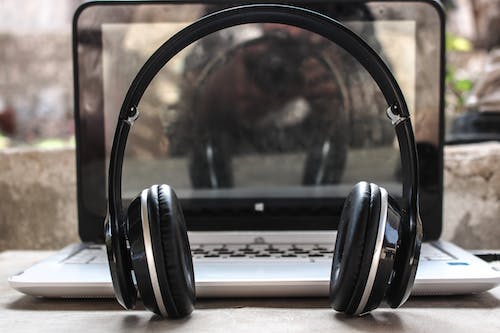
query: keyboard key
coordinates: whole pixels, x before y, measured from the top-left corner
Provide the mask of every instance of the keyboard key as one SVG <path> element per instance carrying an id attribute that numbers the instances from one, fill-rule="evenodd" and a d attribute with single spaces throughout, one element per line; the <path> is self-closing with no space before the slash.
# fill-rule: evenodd
<path id="1" fill-rule="evenodd" d="M 203 251 L 196 250 L 193 250 L 192 253 L 195 254 L 210 254 L 208 253 L 210 252 L 206 251 L 201 250 Z"/>
<path id="2" fill-rule="evenodd" d="M 489 263 L 492 267 L 494 270 L 499 271 L 500 271 L 500 261 L 493 261 Z"/>
<path id="3" fill-rule="evenodd" d="M 249 255 L 255 255 L 261 253 L 258 251 L 243 251 L 244 254 Z"/>
<path id="4" fill-rule="evenodd" d="M 107 255 L 100 255 L 95 257 L 88 263 L 95 264 L 107 264 L 108 262 L 108 260 Z"/>
<path id="5" fill-rule="evenodd" d="M 285 252 L 286 251 L 275 249 L 271 250 L 269 250 L 266 252 L 273 254 L 284 254 Z"/>
<path id="6" fill-rule="evenodd" d="M 92 260 L 97 259 L 101 262 L 104 260 L 103 257 L 106 258 L 106 256 L 105 252 L 101 249 L 90 249 L 86 248 L 81 250 L 70 257 L 64 260 L 64 263 L 71 264 L 87 264 L 91 262 Z M 107 258 L 106 261 L 107 263 Z"/>
<path id="7" fill-rule="evenodd" d="M 213 251 L 221 252 L 222 251 L 227 251 L 227 248 L 224 246 L 220 248 L 214 248 Z"/>

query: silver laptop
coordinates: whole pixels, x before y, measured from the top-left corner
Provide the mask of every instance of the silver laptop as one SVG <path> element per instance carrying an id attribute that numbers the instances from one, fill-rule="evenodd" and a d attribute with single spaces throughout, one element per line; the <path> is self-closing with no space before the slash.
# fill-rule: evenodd
<path id="1" fill-rule="evenodd" d="M 385 117 L 384 99 L 369 75 L 340 48 L 306 31 L 277 24 L 246 24 L 215 33 L 190 46 L 165 66 L 149 87 L 141 104 L 141 117 L 129 136 L 124 167 L 123 189 L 126 200 L 130 200 L 143 189 L 153 184 L 167 183 L 177 189 L 188 225 L 198 297 L 287 296 L 327 296 L 336 230 L 344 198 L 357 181 L 364 180 L 378 183 L 398 199 L 401 189 L 399 154 L 391 125 Z M 13 288 L 30 295 L 56 297 L 113 297 L 113 291 L 103 244 L 103 222 L 106 212 L 106 192 L 107 162 L 118 110 L 130 82 L 140 67 L 155 49 L 178 30 L 204 15 L 225 6 L 224 2 L 179 3 L 154 1 L 149 3 L 101 2 L 83 4 L 74 17 L 74 61 L 77 158 L 78 226 L 82 243 L 73 245 L 8 279 Z M 425 238 L 413 293 L 422 295 L 484 292 L 500 283 L 500 273 L 478 258 L 450 243 L 439 240 L 442 226 L 443 170 L 443 58 L 444 15 L 441 8 L 432 1 L 397 2 L 391 1 L 346 2 L 308 0 L 294 2 L 338 19 L 362 36 L 388 63 L 401 86 L 413 116 L 421 170 L 420 206 Z"/>

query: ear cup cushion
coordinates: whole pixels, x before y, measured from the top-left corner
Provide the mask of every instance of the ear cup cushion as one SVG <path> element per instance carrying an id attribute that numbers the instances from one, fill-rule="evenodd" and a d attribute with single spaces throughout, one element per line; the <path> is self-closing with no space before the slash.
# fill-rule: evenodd
<path id="1" fill-rule="evenodd" d="M 159 312 L 156 302 L 150 274 L 148 268 L 143 229 L 141 195 L 138 195 L 130 204 L 127 211 L 128 221 L 128 238 L 130 246 L 131 257 L 138 290 L 140 294 L 143 303 L 146 308 L 154 312 Z"/>
<path id="2" fill-rule="evenodd" d="M 377 204 L 376 199 L 374 203 L 374 198 L 378 198 L 378 208 L 380 211 L 380 192 L 376 186 L 372 186 L 364 181 L 356 184 L 348 196 L 345 201 L 338 228 L 333 260 L 330 284 L 330 294 L 331 304 L 334 309 L 341 312 L 352 313 L 356 310 L 357 302 L 352 302 L 353 298 L 361 297 L 363 290 L 359 291 L 358 289 L 364 289 L 365 280 L 357 281 L 360 274 L 367 277 L 371 260 L 378 227 L 378 218 L 373 221 L 372 212 L 372 206 Z M 372 197 L 372 189 L 376 195 Z M 367 223 L 371 220 L 376 223 Z M 359 288 L 361 284 L 363 288 Z"/>
<path id="3" fill-rule="evenodd" d="M 355 185 L 345 200 L 339 223 L 334 251 L 330 283 L 330 298 L 331 306 L 338 311 L 343 312 L 348 308 L 352 293 L 355 287 L 357 275 L 359 271 L 363 249 L 365 234 L 365 230 L 364 226 L 368 218 L 370 195 L 371 190 L 369 184 L 365 182 L 361 182 Z"/>
<path id="4" fill-rule="evenodd" d="M 173 190 L 169 186 L 161 185 L 157 187 L 158 195 L 158 212 L 162 250 L 168 285 L 172 299 L 177 313 L 171 314 L 172 317 L 181 317 L 189 314 L 193 311 L 195 298 L 194 273 L 191 252 L 184 217 L 177 198 Z"/>
<path id="5" fill-rule="evenodd" d="M 147 210 L 150 232 L 151 244 L 154 258 L 148 258 L 148 261 L 153 260 L 156 271 L 157 279 L 157 283 L 159 287 L 161 300 L 158 300 L 158 297 L 155 293 L 154 297 L 156 306 L 154 312 L 160 315 L 164 315 L 160 309 L 159 302 L 162 301 L 165 306 L 166 310 L 168 316 L 177 316 L 178 312 L 171 294 L 171 289 L 168 280 L 163 248 L 161 232 L 161 223 L 159 209 L 158 186 L 154 185 L 147 191 Z M 151 281 L 155 278 L 150 275 Z"/>
<path id="6" fill-rule="evenodd" d="M 346 310 L 346 313 L 351 314 L 355 313 L 360 302 L 367 282 L 373 258 L 378 231 L 381 207 L 381 192 L 379 187 L 374 184 L 370 184 L 371 191 L 370 196 L 370 201 L 368 219 L 365 226 L 365 237 L 364 241 L 363 254 L 361 258 L 361 262 L 354 289 L 349 303 Z"/>

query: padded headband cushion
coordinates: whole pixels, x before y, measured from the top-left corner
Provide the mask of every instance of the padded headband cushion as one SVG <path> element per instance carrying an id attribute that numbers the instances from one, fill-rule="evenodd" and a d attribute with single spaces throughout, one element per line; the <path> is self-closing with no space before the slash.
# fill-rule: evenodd
<path id="1" fill-rule="evenodd" d="M 190 248 L 184 218 L 177 197 L 170 187 L 166 185 L 160 185 L 158 189 L 159 215 L 160 223 L 161 243 L 163 251 L 164 265 L 166 269 L 166 273 L 171 297 L 176 309 L 176 313 L 169 313 L 170 316 L 175 317 L 185 316 L 193 311 L 194 307 L 195 292 L 194 281 L 194 273 Z"/>
<path id="2" fill-rule="evenodd" d="M 378 220 L 374 223 L 368 223 L 372 217 L 371 210 L 373 204 L 372 193 L 372 187 L 367 182 L 360 182 L 354 186 L 345 201 L 339 224 L 337 238 L 335 245 L 330 284 L 330 297 L 332 307 L 337 311 L 353 313 L 358 305 L 351 302 L 355 293 L 356 297 L 360 291 L 356 290 L 362 285 L 363 289 L 366 281 L 358 283 L 358 278 L 360 273 L 364 276 L 368 274 L 365 270 L 369 270 L 369 266 L 371 263 L 371 255 L 368 253 L 373 253 L 374 241 L 376 239 Z M 368 239 L 374 239 L 366 244 L 367 239 L 367 230 L 369 234 Z M 375 226 L 371 226 L 367 229 L 368 224 L 375 224 Z M 379 195 L 379 202 L 378 206 L 380 207 L 380 192 Z M 367 268 L 361 266 L 366 266 L 367 261 L 369 263 Z M 365 252 L 365 246 L 369 247 Z"/>

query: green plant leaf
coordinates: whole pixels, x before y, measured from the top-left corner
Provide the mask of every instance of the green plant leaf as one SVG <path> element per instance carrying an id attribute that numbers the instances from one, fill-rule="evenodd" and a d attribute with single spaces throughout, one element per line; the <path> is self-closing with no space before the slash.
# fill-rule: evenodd
<path id="1" fill-rule="evenodd" d="M 449 51 L 454 51 L 465 52 L 472 51 L 473 49 L 471 42 L 467 39 L 463 37 L 453 35 L 448 33 L 447 35 L 446 33 L 446 49 Z"/>
<path id="2" fill-rule="evenodd" d="M 471 90 L 473 86 L 473 84 L 471 80 L 463 79 L 461 80 L 456 80 L 455 83 L 455 89 L 461 92 L 467 92 Z"/>

